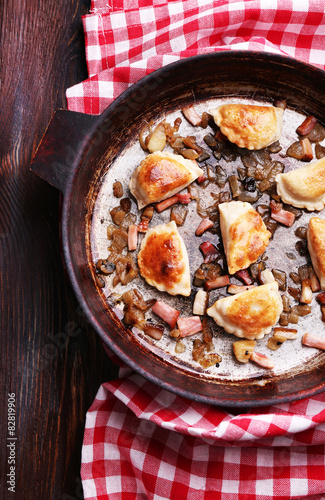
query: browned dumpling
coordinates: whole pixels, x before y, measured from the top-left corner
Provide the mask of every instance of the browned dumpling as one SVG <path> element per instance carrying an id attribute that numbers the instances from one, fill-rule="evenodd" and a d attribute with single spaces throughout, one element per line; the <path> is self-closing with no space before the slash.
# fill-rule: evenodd
<path id="1" fill-rule="evenodd" d="M 148 230 L 142 242 L 138 257 L 138 263 L 141 276 L 151 285 L 155 287 L 160 291 L 164 291 L 172 295 L 179 295 L 189 296 L 191 292 L 189 262 L 187 251 L 184 243 L 178 232 L 176 224 L 173 220 L 171 223 L 157 225 L 153 228 Z"/>
<path id="2" fill-rule="evenodd" d="M 207 310 L 207 314 L 213 318 L 218 325 L 224 328 L 226 332 L 231 333 L 239 337 L 250 339 L 259 339 L 263 338 L 265 334 L 270 333 L 271 329 L 278 321 L 283 309 L 282 300 L 278 290 L 278 284 L 275 280 L 274 282 L 259 286 L 232 296 L 219 299 Z"/>
<path id="3" fill-rule="evenodd" d="M 284 203 L 288 203 L 298 208 L 305 208 L 310 211 L 316 210 L 318 211 L 323 209 L 325 205 L 325 157 L 311 163 L 285 173 L 278 174 L 275 179 L 277 184 L 277 191 Z"/>
<path id="4" fill-rule="evenodd" d="M 316 274 L 320 282 L 321 289 L 324 290 L 325 288 L 325 220 L 321 219 L 318 217 L 312 217 L 309 222 L 308 226 L 307 235 L 308 248 L 312 262 L 313 267 Z"/>
<path id="5" fill-rule="evenodd" d="M 248 202 L 232 201 L 227 203 L 223 203 L 219 205 L 220 217 L 220 226 L 228 267 L 229 273 L 233 274 L 242 269 L 246 269 L 251 264 L 256 261 L 265 250 L 268 245 L 271 234 L 267 229 L 261 217 L 255 209 Z"/>
<path id="6" fill-rule="evenodd" d="M 240 148 L 246 148 L 252 150 L 259 150 L 271 144 L 279 139 L 281 135 L 284 109 L 271 106 L 265 106 L 235 103 L 233 104 L 224 104 L 215 109 L 210 111 L 214 118 L 215 122 L 220 128 L 221 132 L 228 138 L 230 142 L 237 144 Z"/>
<path id="7" fill-rule="evenodd" d="M 136 199 L 138 204 L 138 208 L 141 209 L 151 203 L 159 202 L 172 196 L 186 187 L 198 177 L 204 173 L 194 160 L 188 160 L 179 155 L 172 153 L 159 151 L 147 155 L 134 172 L 131 178 L 129 185 L 130 191 Z"/>

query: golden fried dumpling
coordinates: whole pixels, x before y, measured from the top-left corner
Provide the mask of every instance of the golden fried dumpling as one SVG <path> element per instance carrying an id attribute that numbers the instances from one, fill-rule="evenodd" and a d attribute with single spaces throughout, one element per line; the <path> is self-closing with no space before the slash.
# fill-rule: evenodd
<path id="1" fill-rule="evenodd" d="M 138 204 L 138 208 L 141 209 L 149 204 L 158 202 L 170 197 L 189 185 L 203 173 L 197 164 L 195 160 L 190 160 L 183 158 L 183 156 L 172 153 L 159 151 L 147 155 L 133 173 L 129 185 L 130 191 L 136 199 Z"/>
<path id="2" fill-rule="evenodd" d="M 248 202 L 233 201 L 219 204 L 220 218 L 220 226 L 224 249 L 227 261 L 229 273 L 233 274 L 242 269 L 246 269 L 251 264 L 256 261 L 265 250 L 268 245 L 271 234 L 267 229 L 261 217 L 255 209 Z"/>
<path id="3" fill-rule="evenodd" d="M 148 230 L 142 242 L 138 256 L 138 263 L 141 276 L 151 285 L 155 287 L 160 291 L 165 291 L 172 295 L 179 295 L 189 296 L 191 292 L 189 262 L 187 251 L 184 243 L 177 229 L 176 223 L 173 221 L 168 223 L 158 225 Z"/>
<path id="4" fill-rule="evenodd" d="M 272 328 L 278 321 L 283 309 L 282 300 L 278 290 L 278 283 L 274 281 L 231 296 L 219 299 L 207 310 L 207 314 L 213 318 L 218 325 L 224 328 L 226 332 L 231 333 L 239 337 L 250 339 L 260 339 L 270 332 Z"/>
<path id="5" fill-rule="evenodd" d="M 320 282 L 321 289 L 324 290 L 325 288 L 325 220 L 321 219 L 318 217 L 312 217 L 309 221 L 307 235 L 308 248 L 314 270 Z"/>
<path id="6" fill-rule="evenodd" d="M 240 147 L 252 150 L 259 150 L 271 144 L 279 139 L 281 135 L 284 109 L 271 106 L 262 106 L 258 105 L 234 103 L 235 104 L 224 104 L 215 109 L 210 110 L 215 122 L 220 128 L 221 132 L 227 137 L 229 141 L 236 144 Z"/>
<path id="7" fill-rule="evenodd" d="M 280 196 L 283 202 L 298 208 L 305 208 L 310 211 L 323 209 L 325 205 L 325 156 L 323 158 L 288 172 L 279 174 L 275 178 L 277 186 L 277 192 Z"/>

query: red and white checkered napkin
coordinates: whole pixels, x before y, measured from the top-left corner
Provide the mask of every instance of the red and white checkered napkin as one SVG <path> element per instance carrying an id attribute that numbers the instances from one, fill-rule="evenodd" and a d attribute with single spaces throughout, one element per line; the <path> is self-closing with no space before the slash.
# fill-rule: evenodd
<path id="1" fill-rule="evenodd" d="M 325 393 L 302 401 L 255 409 L 234 412 L 184 399 L 156 386 L 124 367 L 119 379 L 102 385 L 87 416 L 83 447 L 81 471 L 85 500 L 117 499 L 153 500 L 172 499 L 182 500 L 235 499 L 325 499 Z M 83 18 L 89 79 L 67 90 L 68 109 L 95 114 L 100 113 L 127 87 L 155 69 L 181 58 L 211 51 L 241 49 L 284 53 L 325 69 L 325 0 L 214 0 L 92 0 L 91 13 Z"/>

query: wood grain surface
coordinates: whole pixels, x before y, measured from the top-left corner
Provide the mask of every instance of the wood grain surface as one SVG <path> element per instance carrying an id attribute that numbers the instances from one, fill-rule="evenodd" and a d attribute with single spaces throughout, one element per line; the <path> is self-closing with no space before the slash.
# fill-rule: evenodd
<path id="1" fill-rule="evenodd" d="M 29 163 L 53 112 L 60 108 L 66 108 L 65 89 L 87 77 L 81 16 L 89 11 L 90 0 L 8 0 L 0 2 L 0 26 L 1 34 L 0 57 L 0 125 L 1 129 L 0 152 L 0 252 L 1 348 L 0 383 L 2 399 L 0 425 L 1 441 L 0 478 L 0 498 L 7 499 L 78 500 L 83 498 L 80 477 L 80 457 L 85 416 L 101 383 L 116 376 L 116 367 L 110 363 L 95 332 L 91 328 L 78 305 L 64 270 L 60 249 L 59 224 L 59 192 L 29 171 Z M 12 392 L 15 396 L 15 467 L 15 493 L 8 491 L 9 458 L 8 437 L 8 395 Z"/>

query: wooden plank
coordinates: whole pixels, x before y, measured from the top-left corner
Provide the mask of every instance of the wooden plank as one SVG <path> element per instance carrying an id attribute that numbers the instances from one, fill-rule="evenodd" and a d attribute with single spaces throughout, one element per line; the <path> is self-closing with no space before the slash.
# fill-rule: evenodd
<path id="1" fill-rule="evenodd" d="M 7 395 L 14 392 L 16 405 L 15 488 L 18 499 L 81 499 L 82 495 L 79 472 L 81 448 L 85 415 L 101 383 L 116 375 L 116 368 L 110 363 L 95 332 L 91 328 L 79 307 L 64 270 L 61 257 L 59 235 L 59 192 L 29 171 L 29 162 L 54 111 L 60 108 L 66 108 L 65 89 L 87 77 L 81 16 L 88 12 L 90 0 L 58 0 L 51 2 L 44 0 L 8 0 L 1 2 L 0 13 L 1 44 L 0 49 L 0 128 L 1 132 L 0 151 L 1 155 L 0 172 L 0 292 L 1 372 L 0 383 L 2 399 L 0 425 L 2 449 L 0 498 L 9 498 L 7 476 L 9 472 L 8 455 L 5 445 L 8 436 L 7 417 Z"/>

